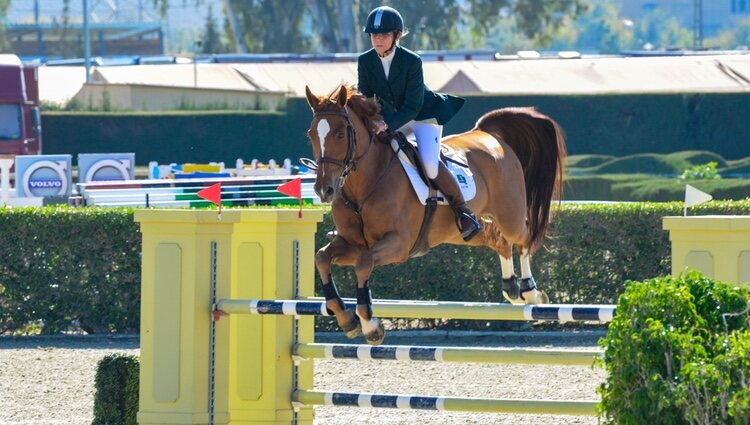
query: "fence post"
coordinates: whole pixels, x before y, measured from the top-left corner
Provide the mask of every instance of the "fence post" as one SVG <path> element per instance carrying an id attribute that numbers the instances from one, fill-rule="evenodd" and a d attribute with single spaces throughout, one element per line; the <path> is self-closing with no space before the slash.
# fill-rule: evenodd
<path id="1" fill-rule="evenodd" d="M 314 296 L 314 237 L 318 221 L 322 221 L 322 210 L 306 210 L 299 219 L 296 210 L 225 210 L 219 221 L 215 210 L 139 210 L 134 214 L 142 233 L 141 354 L 139 424 L 268 424 L 291 423 L 294 415 L 291 398 L 293 386 L 292 341 L 295 321 L 294 317 L 229 316 L 215 322 L 211 320 L 212 282 L 215 282 L 216 299 L 227 298 L 285 299 L 294 297 L 294 281 L 298 284 L 300 296 Z M 312 388 L 312 361 L 304 361 L 298 366 L 298 388 Z M 313 317 L 299 319 L 298 336 L 300 342 L 313 342 L 314 332 Z M 312 408 L 302 408 L 297 413 L 298 424 L 312 424 Z M 209 367 L 213 332 L 213 374 Z M 292 260 L 298 250 L 296 267 Z"/>
<path id="2" fill-rule="evenodd" d="M 672 275 L 678 275 L 688 267 L 698 270 L 708 277 L 731 283 L 750 285 L 750 216 L 717 216 L 663 217 L 663 228 L 669 231 L 672 244 Z"/>

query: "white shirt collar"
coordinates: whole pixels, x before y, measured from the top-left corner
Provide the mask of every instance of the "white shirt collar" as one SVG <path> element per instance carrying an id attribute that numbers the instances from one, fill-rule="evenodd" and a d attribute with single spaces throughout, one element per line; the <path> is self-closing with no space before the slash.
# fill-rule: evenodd
<path id="1" fill-rule="evenodd" d="M 387 56 L 383 57 L 378 56 L 382 63 L 386 79 L 388 78 L 389 74 L 390 67 L 396 51 L 396 46 L 394 46 L 394 47 L 391 51 Z"/>

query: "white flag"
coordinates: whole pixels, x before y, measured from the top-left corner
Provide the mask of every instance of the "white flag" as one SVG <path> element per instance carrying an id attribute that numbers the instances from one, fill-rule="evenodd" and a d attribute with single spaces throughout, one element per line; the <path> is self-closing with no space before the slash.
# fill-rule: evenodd
<path id="1" fill-rule="evenodd" d="M 685 190 L 685 208 L 700 204 L 712 200 L 712 196 L 688 184 Z"/>

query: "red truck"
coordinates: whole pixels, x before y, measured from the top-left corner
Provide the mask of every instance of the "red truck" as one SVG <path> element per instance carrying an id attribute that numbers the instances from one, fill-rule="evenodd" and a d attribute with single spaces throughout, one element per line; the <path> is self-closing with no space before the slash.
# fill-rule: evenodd
<path id="1" fill-rule="evenodd" d="M 10 54 L 0 54 L 0 155 L 5 156 L 41 154 L 42 148 L 41 119 L 39 99 L 38 69 L 34 66 L 24 66 L 18 56 Z"/>

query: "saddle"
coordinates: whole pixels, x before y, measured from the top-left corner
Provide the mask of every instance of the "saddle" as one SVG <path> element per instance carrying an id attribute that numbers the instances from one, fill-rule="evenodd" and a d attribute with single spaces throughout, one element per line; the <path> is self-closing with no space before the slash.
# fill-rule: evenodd
<path id="1" fill-rule="evenodd" d="M 432 223 L 437 204 L 448 204 L 447 199 L 440 193 L 426 173 L 422 164 L 418 157 L 417 143 L 410 141 L 402 132 L 395 132 L 390 139 L 391 146 L 400 159 L 405 170 L 418 197 L 425 206 L 425 212 L 418 236 L 409 254 L 410 257 L 416 257 L 426 254 L 430 250 L 427 238 L 428 231 Z M 475 189 L 465 158 L 461 158 L 464 163 L 458 161 L 459 153 L 446 145 L 442 145 L 439 160 L 444 163 L 455 176 L 467 186 L 467 179 L 471 179 L 470 189 Z M 415 181 L 414 171 L 408 171 L 409 166 L 418 173 L 421 182 Z M 423 183 L 426 187 L 426 193 L 417 189 L 418 183 Z M 451 167 L 452 163 L 459 167 Z M 468 199 L 474 196 L 472 192 Z"/>
<path id="2" fill-rule="evenodd" d="M 437 193 L 437 189 L 429 178 L 428 179 L 423 165 L 418 156 L 418 151 L 416 143 L 409 141 L 405 135 L 399 131 L 395 131 L 391 140 L 391 146 L 398 155 L 404 154 L 405 158 L 417 171 L 422 180 L 428 187 L 431 195 L 435 192 L 434 197 Z M 444 156 L 441 150 L 440 155 L 440 161 L 444 163 Z"/>

